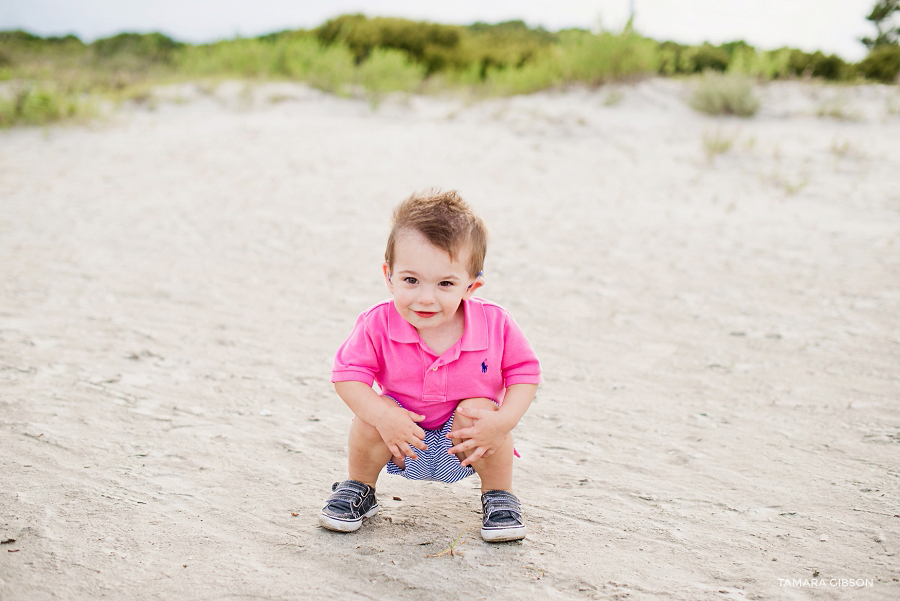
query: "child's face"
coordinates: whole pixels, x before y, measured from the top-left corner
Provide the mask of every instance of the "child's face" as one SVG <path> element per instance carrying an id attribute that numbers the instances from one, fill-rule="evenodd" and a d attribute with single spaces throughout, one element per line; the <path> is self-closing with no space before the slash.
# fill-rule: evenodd
<path id="1" fill-rule="evenodd" d="M 426 330 L 437 333 L 444 328 L 452 328 L 464 317 L 457 311 L 462 300 L 468 299 L 483 283 L 481 278 L 474 277 L 468 272 L 469 249 L 464 249 L 455 260 L 445 251 L 433 245 L 422 235 L 415 231 L 401 233 L 395 241 L 393 270 L 384 262 L 383 269 L 387 285 L 393 297 L 396 310 L 419 331 Z"/>

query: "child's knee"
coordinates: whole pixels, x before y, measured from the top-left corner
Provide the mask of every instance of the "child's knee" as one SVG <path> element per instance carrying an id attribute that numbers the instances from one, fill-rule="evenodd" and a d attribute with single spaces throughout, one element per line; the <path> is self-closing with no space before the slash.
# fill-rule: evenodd
<path id="1" fill-rule="evenodd" d="M 377 429 L 371 425 L 355 416 L 351 423 L 349 435 L 351 443 L 356 442 L 364 444 L 368 444 L 374 441 L 381 441 L 381 436 Z"/>
<path id="2" fill-rule="evenodd" d="M 459 408 L 474 408 L 495 411 L 499 408 L 493 401 L 487 398 L 469 398 L 461 401 L 457 406 L 454 416 L 454 428 L 471 426 L 475 420 L 459 412 Z"/>

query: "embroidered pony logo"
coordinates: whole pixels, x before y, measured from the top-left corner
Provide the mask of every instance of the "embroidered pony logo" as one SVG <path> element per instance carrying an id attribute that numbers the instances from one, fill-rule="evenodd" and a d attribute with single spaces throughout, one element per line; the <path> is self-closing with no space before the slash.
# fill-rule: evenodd
<path id="1" fill-rule="evenodd" d="M 486 373 L 488 369 L 488 365 L 487 365 L 486 361 L 483 361 L 481 365 L 481 369 L 482 373 Z"/>

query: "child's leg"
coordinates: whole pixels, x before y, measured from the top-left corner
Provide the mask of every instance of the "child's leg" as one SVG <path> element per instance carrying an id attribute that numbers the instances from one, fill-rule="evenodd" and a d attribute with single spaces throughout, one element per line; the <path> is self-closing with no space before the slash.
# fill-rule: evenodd
<path id="1" fill-rule="evenodd" d="M 352 421 L 348 438 L 349 446 L 348 468 L 349 478 L 366 484 L 374 488 L 380 472 L 392 457 L 390 451 L 378 432 L 376 428 L 356 417 Z"/>
<path id="2" fill-rule="evenodd" d="M 513 442 L 511 433 L 490 457 L 479 459 L 471 464 L 480 477 L 482 486 L 482 492 L 490 490 L 504 490 L 512 493 L 513 450 Z M 458 407 L 466 407 L 484 409 L 496 411 L 499 407 L 487 398 L 470 398 L 460 402 Z M 471 426 L 476 421 L 457 412 L 454 415 L 453 429 Z M 456 455 L 462 460 L 472 451 L 464 451 Z M 461 444 L 462 439 L 452 439 L 453 445 Z"/>

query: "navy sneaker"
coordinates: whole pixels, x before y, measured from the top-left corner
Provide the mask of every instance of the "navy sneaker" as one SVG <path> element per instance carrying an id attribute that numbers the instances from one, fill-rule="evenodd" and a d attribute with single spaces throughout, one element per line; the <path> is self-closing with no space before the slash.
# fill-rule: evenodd
<path id="1" fill-rule="evenodd" d="M 481 531 L 482 539 L 488 542 L 496 542 L 520 540 L 526 536 L 526 528 L 523 522 L 520 503 L 517 497 L 512 493 L 501 490 L 490 490 L 483 493 L 481 497 L 483 516 L 483 525 Z"/>
<path id="2" fill-rule="evenodd" d="M 348 480 L 334 483 L 332 487 L 333 492 L 328 498 L 325 506 L 319 514 L 319 522 L 321 526 L 331 530 L 345 532 L 353 532 L 360 528 L 363 518 L 374 516 L 379 509 L 373 488 L 361 482 L 353 480 Z"/>

